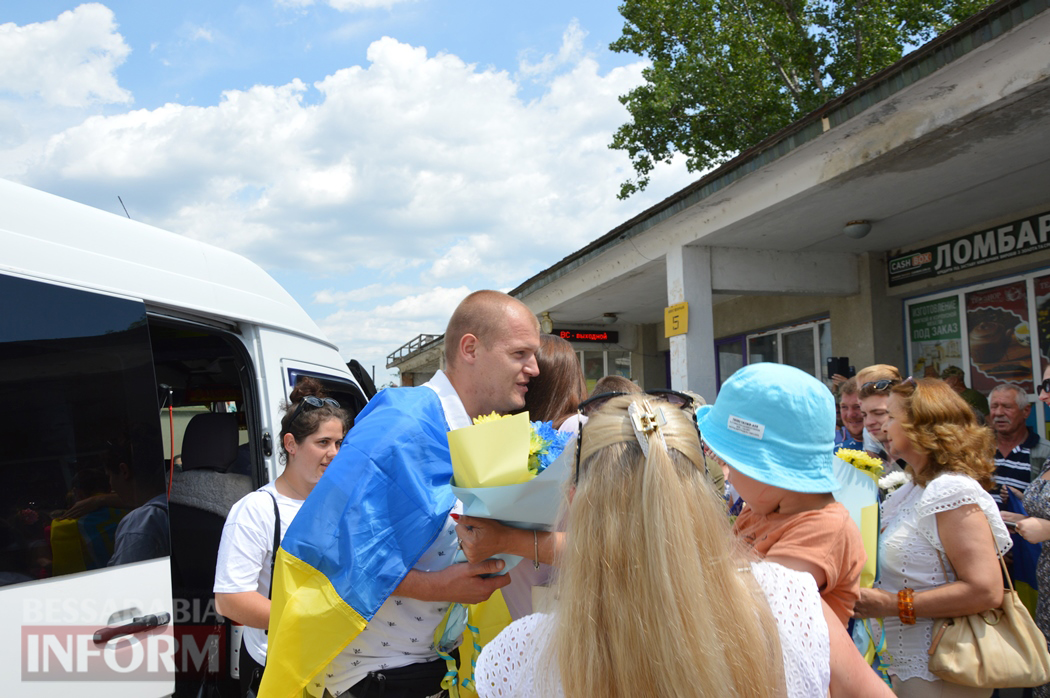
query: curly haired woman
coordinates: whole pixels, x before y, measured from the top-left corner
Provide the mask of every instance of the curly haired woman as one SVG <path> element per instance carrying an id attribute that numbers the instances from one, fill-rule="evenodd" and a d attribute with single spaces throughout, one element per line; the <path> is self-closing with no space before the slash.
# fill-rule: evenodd
<path id="1" fill-rule="evenodd" d="M 854 616 L 884 618 L 890 675 L 897 696 L 985 697 L 993 691 L 946 683 L 928 671 L 928 654 L 935 618 L 964 616 L 994 608 L 1002 604 L 1003 586 L 996 551 L 1005 552 L 1012 544 L 994 501 L 987 491 L 992 483 L 994 445 L 992 431 L 978 424 L 969 405 L 941 379 L 924 379 L 917 382 L 909 380 L 893 388 L 889 402 L 889 417 L 883 428 L 894 450 L 908 462 L 913 480 L 890 495 L 883 504 L 879 549 L 879 580 L 874 589 L 863 589 Z"/>

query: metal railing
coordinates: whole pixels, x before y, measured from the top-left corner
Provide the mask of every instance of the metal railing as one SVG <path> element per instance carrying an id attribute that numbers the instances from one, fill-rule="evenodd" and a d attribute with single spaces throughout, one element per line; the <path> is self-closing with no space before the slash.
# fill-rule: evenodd
<path id="1" fill-rule="evenodd" d="M 444 334 L 420 334 L 387 356 L 387 361 L 386 368 L 392 368 L 397 363 L 406 359 L 422 351 L 443 338 Z"/>

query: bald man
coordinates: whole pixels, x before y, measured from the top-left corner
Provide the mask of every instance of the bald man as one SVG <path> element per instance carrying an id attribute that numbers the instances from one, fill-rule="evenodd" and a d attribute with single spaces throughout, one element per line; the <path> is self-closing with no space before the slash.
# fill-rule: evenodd
<path id="1" fill-rule="evenodd" d="M 328 667 L 318 666 L 309 692 L 343 698 L 437 696 L 446 668 L 432 642 L 450 602 L 479 603 L 510 581 L 507 576 L 488 576 L 503 569 L 503 561 L 451 564 L 459 545 L 451 515 L 462 511 L 449 486 L 452 471 L 446 432 L 470 425 L 478 415 L 513 412 L 523 407 L 530 380 L 539 373 L 535 356 L 541 339 L 537 319 L 522 302 L 496 291 L 478 291 L 468 296 L 454 311 L 445 334 L 446 368 L 421 387 L 382 390 L 359 416 L 338 454 L 290 526 L 281 550 L 316 569 L 334 570 L 345 585 L 332 581 L 339 596 L 368 623 L 363 631 L 349 626 L 333 651 L 343 648 Z M 310 616 L 295 617 L 293 612 L 270 626 L 271 652 L 297 652 L 298 647 L 281 645 L 284 623 L 299 623 L 290 636 L 309 634 Z M 269 664 L 264 675 L 263 696 L 272 673 L 283 671 Z M 333 511 L 344 513 L 325 530 Z"/>

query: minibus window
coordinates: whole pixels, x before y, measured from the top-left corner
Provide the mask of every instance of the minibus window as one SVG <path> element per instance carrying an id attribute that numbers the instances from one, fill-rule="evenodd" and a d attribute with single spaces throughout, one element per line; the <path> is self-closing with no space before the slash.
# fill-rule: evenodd
<path id="1" fill-rule="evenodd" d="M 162 450 L 156 416 L 159 403 L 145 310 L 142 303 L 0 274 L 0 296 L 4 301 L 0 325 L 0 464 L 0 585 L 35 580 L 169 555 L 169 538 Z"/>

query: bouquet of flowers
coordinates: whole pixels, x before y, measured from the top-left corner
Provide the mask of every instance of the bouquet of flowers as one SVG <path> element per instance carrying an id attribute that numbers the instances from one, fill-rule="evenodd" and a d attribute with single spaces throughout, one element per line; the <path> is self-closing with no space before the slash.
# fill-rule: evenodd
<path id="1" fill-rule="evenodd" d="M 473 426 L 451 431 L 448 435 L 453 471 L 452 487 L 455 494 L 464 504 L 464 513 L 470 516 L 496 519 L 508 525 L 533 530 L 546 530 L 554 524 L 560 502 L 562 485 L 568 473 L 574 451 L 566 448 L 574 435 L 555 430 L 550 422 L 529 422 L 527 413 L 504 417 L 494 414 L 477 418 Z M 505 571 L 514 566 L 521 558 L 500 556 L 507 564 Z"/>
<path id="2" fill-rule="evenodd" d="M 571 471 L 575 449 L 566 447 L 575 436 L 555 430 L 550 422 L 529 422 L 527 413 L 504 417 L 494 414 L 476 418 L 474 425 L 449 432 L 448 437 L 453 471 L 452 490 L 461 501 L 466 515 L 499 520 L 508 525 L 530 530 L 547 530 L 553 526 L 560 505 L 564 482 Z M 511 621 L 501 596 L 495 595 L 481 604 L 450 604 L 445 619 L 435 632 L 435 642 L 439 655 L 448 662 L 449 672 L 441 684 L 453 698 L 473 694 L 474 684 L 473 664 L 483 645 Z M 460 667 L 446 650 L 460 634 L 465 638 L 460 650 Z M 502 575 L 511 570 L 522 558 L 509 555 L 497 555 L 506 563 Z M 455 561 L 466 561 L 461 550 Z"/>
<path id="3" fill-rule="evenodd" d="M 906 472 L 898 471 L 886 475 L 878 480 L 878 486 L 884 495 L 888 495 L 905 484 L 911 481 L 911 477 Z"/>
<path id="4" fill-rule="evenodd" d="M 865 473 L 877 481 L 884 469 L 881 459 L 872 456 L 865 452 L 860 450 L 840 448 L 835 452 L 835 456 Z"/>

